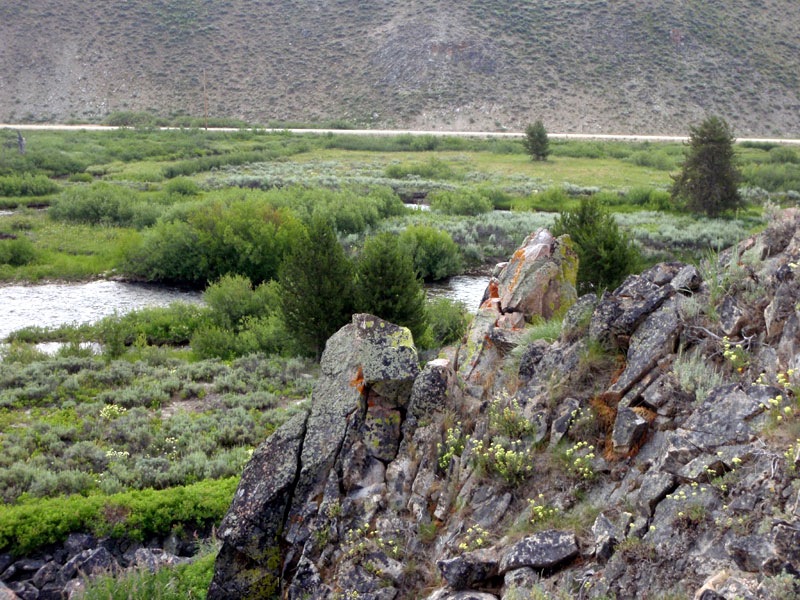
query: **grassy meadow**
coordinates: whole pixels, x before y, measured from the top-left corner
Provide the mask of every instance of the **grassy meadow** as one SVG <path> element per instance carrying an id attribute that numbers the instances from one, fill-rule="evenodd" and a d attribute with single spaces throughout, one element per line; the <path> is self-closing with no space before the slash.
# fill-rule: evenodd
<path id="1" fill-rule="evenodd" d="M 414 245 L 416 273 L 430 280 L 479 269 L 505 258 L 533 229 L 552 225 L 559 212 L 577 207 L 581 197 L 593 196 L 642 251 L 642 267 L 660 260 L 697 261 L 708 252 L 726 247 L 765 226 L 764 211 L 800 201 L 800 153 L 792 148 L 755 144 L 737 146 L 747 207 L 717 219 L 685 214 L 669 198 L 670 175 L 678 171 L 685 148 L 679 144 L 552 141 L 549 160 L 532 163 L 519 141 L 401 136 L 294 135 L 245 130 L 228 133 L 195 130 L 161 131 L 144 128 L 102 132 L 27 132 L 27 154 L 18 154 L 12 132 L 0 132 L 0 282 L 30 283 L 110 277 L 205 288 L 205 305 L 147 309 L 85 325 L 46 330 L 33 327 L 12 334 L 3 348 L 0 372 L 0 552 L 29 555 L 77 530 L 140 538 L 174 532 L 207 531 L 223 516 L 242 468 L 253 449 L 287 418 L 306 407 L 317 371 L 312 352 L 292 337 L 278 310 L 278 277 L 292 244 L 317 217 L 331 224 L 348 256 L 356 257 L 369 238 L 386 231 Z M 427 333 L 416 342 L 431 355 L 460 336 L 467 320 L 462 307 L 441 301 L 426 305 Z M 204 582 L 212 563 L 207 548 L 192 577 Z M 44 355 L 34 345 L 47 340 L 65 343 L 56 355 Z M 100 342 L 101 354 L 85 349 L 82 342 Z M 430 211 L 413 210 L 407 203 L 429 202 Z"/>

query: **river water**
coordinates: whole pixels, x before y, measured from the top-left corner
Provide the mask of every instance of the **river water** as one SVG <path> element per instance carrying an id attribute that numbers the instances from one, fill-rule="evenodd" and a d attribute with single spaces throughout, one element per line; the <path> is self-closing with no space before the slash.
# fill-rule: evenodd
<path id="1" fill-rule="evenodd" d="M 436 298 L 443 297 L 462 302 L 470 313 L 477 311 L 490 278 L 488 275 L 458 275 L 439 282 L 426 284 L 426 290 L 429 298 Z"/>
<path id="2" fill-rule="evenodd" d="M 166 306 L 174 302 L 202 303 L 201 293 L 155 285 L 126 283 L 102 280 L 85 283 L 55 283 L 39 285 L 0 285 L 0 341 L 15 330 L 30 326 L 51 327 L 73 323 L 83 324 L 96 321 L 115 312 L 121 314 L 134 310 L 154 306 Z M 470 312 L 477 310 L 489 279 L 487 275 L 458 275 L 442 281 L 425 285 L 428 297 L 433 298 L 444 297 L 463 302 Z"/>
<path id="3" fill-rule="evenodd" d="M 54 327 L 64 324 L 93 322 L 116 312 L 123 313 L 150 306 L 166 306 L 174 302 L 202 303 L 201 293 L 154 285 L 126 283 L 100 280 L 87 283 L 58 283 L 38 285 L 20 285 L 0 286 L 0 339 L 4 338 L 12 331 L 29 326 Z"/>

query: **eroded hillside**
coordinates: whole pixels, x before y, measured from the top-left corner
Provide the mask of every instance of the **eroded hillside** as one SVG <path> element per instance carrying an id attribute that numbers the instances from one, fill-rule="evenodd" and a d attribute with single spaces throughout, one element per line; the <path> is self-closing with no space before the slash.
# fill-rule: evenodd
<path id="1" fill-rule="evenodd" d="M 800 50 L 794 28 L 800 20 L 800 6 L 792 0 L 777 0 L 722 3 L 671 0 L 667 2 L 499 1 L 460 2 L 321 0 L 305 2 L 236 0 L 229 2 L 150 0 L 142 2 L 74 1 L 59 2 L 9 0 L 0 7 L 0 119 L 96 119 L 118 110 L 152 110 L 161 114 L 203 114 L 202 73 L 206 71 L 210 115 L 257 121 L 339 119 L 375 125 L 480 129 L 518 128 L 538 117 L 552 130 L 594 132 L 680 133 L 708 113 L 724 114 L 740 134 L 800 134 Z"/>

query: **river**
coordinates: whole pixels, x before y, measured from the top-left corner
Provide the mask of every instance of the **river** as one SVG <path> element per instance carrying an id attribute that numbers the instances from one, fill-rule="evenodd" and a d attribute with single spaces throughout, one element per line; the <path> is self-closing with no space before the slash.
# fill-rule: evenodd
<path id="1" fill-rule="evenodd" d="M 0 308 L 2 315 L 0 322 L 0 341 L 11 332 L 28 326 L 53 327 L 73 323 L 90 323 L 115 313 L 123 314 L 133 310 L 155 306 L 166 306 L 174 302 L 202 303 L 202 292 L 185 290 L 156 285 L 127 283 L 102 280 L 85 283 L 53 283 L 38 285 L 0 285 Z M 477 310 L 489 278 L 485 275 L 460 275 L 425 286 L 429 298 L 445 297 L 463 302 L 470 312 Z"/>
<path id="2" fill-rule="evenodd" d="M 176 301 L 202 303 L 201 292 L 183 290 L 155 285 L 126 283 L 101 280 L 84 283 L 54 283 L 38 285 L 0 285 L 0 308 L 2 315 L 0 322 L 0 339 L 5 338 L 11 331 L 30 326 L 52 327 L 72 323 L 89 323 L 115 313 L 123 313 L 150 306 L 166 306 Z"/>

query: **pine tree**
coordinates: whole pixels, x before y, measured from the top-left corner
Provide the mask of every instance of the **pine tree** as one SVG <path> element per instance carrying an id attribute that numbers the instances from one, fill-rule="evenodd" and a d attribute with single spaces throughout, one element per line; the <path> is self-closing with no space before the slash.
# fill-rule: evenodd
<path id="1" fill-rule="evenodd" d="M 531 157 L 532 160 L 545 160 L 550 153 L 548 135 L 541 120 L 537 120 L 536 123 L 527 126 L 525 133 L 527 137 L 523 140 L 523 144 L 527 152 Z"/>
<path id="2" fill-rule="evenodd" d="M 725 120 L 719 117 L 713 116 L 703 121 L 699 126 L 690 128 L 690 137 L 681 173 L 673 177 L 672 198 L 690 211 L 696 213 L 704 212 L 713 218 L 728 209 L 734 209 L 743 205 L 743 200 L 739 194 L 737 185 L 740 179 L 740 174 L 737 168 L 733 146 L 734 137 L 731 129 Z"/>
<path id="3" fill-rule="evenodd" d="M 356 268 L 355 286 L 356 306 L 358 311 L 369 313 L 410 329 L 415 339 L 419 340 L 426 328 L 425 313 L 425 291 L 416 276 L 412 259 L 400 244 L 396 236 L 385 233 L 369 238 L 360 253 Z"/>
<path id="4" fill-rule="evenodd" d="M 594 292 L 607 288 L 612 289 L 616 288 L 626 276 L 637 269 L 640 263 L 640 253 L 628 236 L 620 230 L 613 216 L 602 209 L 597 198 L 581 198 L 580 205 L 573 210 L 562 212 L 556 219 L 551 231 L 555 235 L 569 234 L 579 258 L 577 280 L 578 294 Z"/>
<path id="5" fill-rule="evenodd" d="M 291 250 L 282 263 L 279 276 L 281 313 L 287 328 L 320 357 L 328 338 L 349 321 L 352 310 L 352 293 L 353 267 L 351 262 L 346 256 L 331 226 L 320 218 L 315 218 L 305 233 L 294 240 Z"/>

